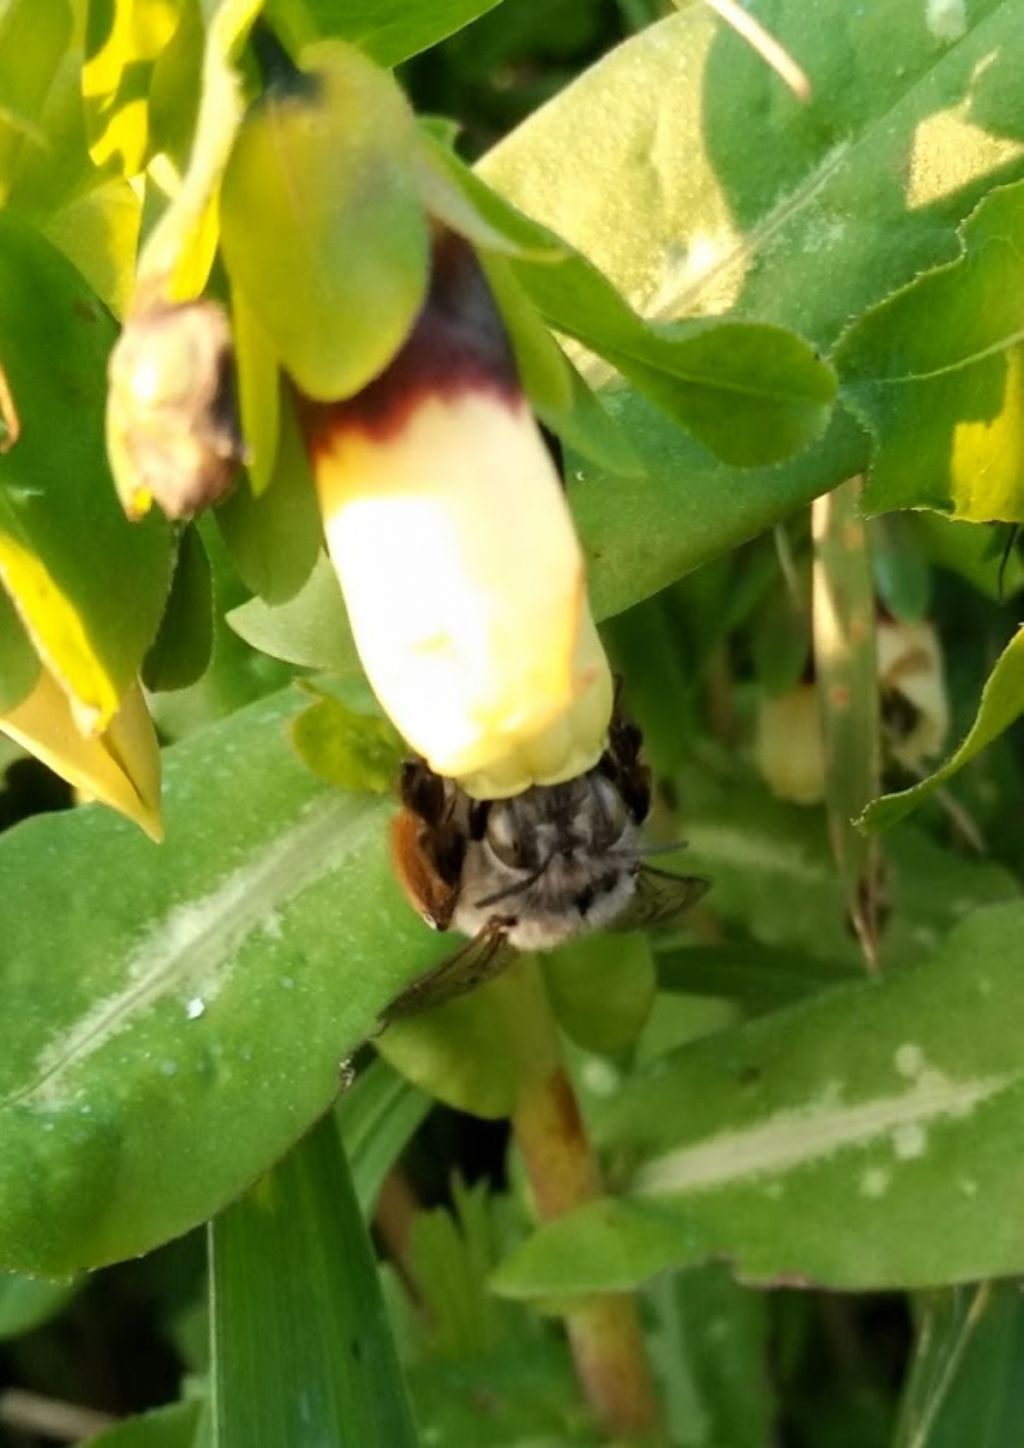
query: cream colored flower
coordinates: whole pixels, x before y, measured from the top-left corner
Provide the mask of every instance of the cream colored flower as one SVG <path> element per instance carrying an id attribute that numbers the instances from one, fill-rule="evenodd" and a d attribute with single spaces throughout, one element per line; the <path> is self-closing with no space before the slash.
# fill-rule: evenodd
<path id="1" fill-rule="evenodd" d="M 533 784 L 557 783 L 590 768 L 602 753 L 612 706 L 611 674 L 587 604 L 584 562 L 557 470 L 519 388 L 501 322 L 473 254 L 466 244 L 447 236 L 437 246 L 431 295 L 411 337 L 384 374 L 355 398 L 342 403 L 305 405 L 303 414 L 330 555 L 341 583 L 362 665 L 383 707 L 412 748 L 438 773 L 455 779 L 475 797 L 508 797 Z"/>

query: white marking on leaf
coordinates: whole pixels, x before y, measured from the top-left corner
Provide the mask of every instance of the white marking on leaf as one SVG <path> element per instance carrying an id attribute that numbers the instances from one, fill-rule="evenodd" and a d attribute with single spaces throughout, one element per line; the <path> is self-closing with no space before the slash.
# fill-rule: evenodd
<path id="1" fill-rule="evenodd" d="M 837 1104 L 831 1091 L 813 1105 L 780 1111 L 756 1124 L 726 1132 L 671 1152 L 650 1162 L 634 1178 L 634 1190 L 650 1194 L 699 1192 L 735 1185 L 766 1175 L 786 1172 L 821 1162 L 848 1148 L 871 1146 L 915 1125 L 922 1133 L 925 1124 L 943 1119 L 962 1119 L 987 1100 L 1018 1082 L 1020 1073 L 955 1080 L 933 1068 L 908 1091 L 893 1096 L 877 1097 L 846 1105 Z"/>
<path id="2" fill-rule="evenodd" d="M 96 1003 L 39 1052 L 34 1079 L 1 1102 L 30 1101 L 52 1103 L 60 1099 L 66 1076 L 167 995 L 191 988 L 194 993 L 186 1010 L 190 1014 L 197 999 L 205 1005 L 225 983 L 241 945 L 252 934 L 263 929 L 266 919 L 333 870 L 359 843 L 372 815 L 361 821 L 354 817 L 350 799 L 333 799 L 315 808 L 215 886 L 207 895 L 172 908 L 164 917 L 153 922 L 125 966 L 122 987 Z M 177 1062 L 161 1062 L 162 1074 L 173 1075 L 178 1069 Z"/>
<path id="3" fill-rule="evenodd" d="M 921 1157 L 925 1151 L 927 1143 L 927 1135 L 922 1125 L 916 1121 L 900 1123 L 892 1132 L 892 1143 L 895 1154 L 899 1160 L 910 1160 Z"/>
<path id="4" fill-rule="evenodd" d="M 865 1171 L 860 1182 L 860 1190 L 862 1195 L 875 1199 L 881 1198 L 888 1189 L 890 1182 L 890 1173 L 880 1167 L 872 1167 Z"/>
<path id="5" fill-rule="evenodd" d="M 926 0 L 925 11 L 925 19 L 926 27 L 935 39 L 950 43 L 957 41 L 965 35 L 967 30 L 967 19 L 964 0 Z"/>
<path id="6" fill-rule="evenodd" d="M 901 1045 L 896 1051 L 894 1061 L 897 1072 L 904 1077 L 912 1079 L 920 1074 L 924 1065 L 924 1054 L 919 1044 L 908 1042 Z"/>

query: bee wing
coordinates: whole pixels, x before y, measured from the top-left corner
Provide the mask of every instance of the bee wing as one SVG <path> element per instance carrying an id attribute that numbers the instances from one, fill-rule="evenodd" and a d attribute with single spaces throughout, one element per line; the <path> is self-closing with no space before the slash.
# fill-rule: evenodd
<path id="1" fill-rule="evenodd" d="M 712 883 L 705 877 L 674 874 L 643 865 L 636 875 L 636 892 L 631 903 L 611 928 L 619 932 L 637 930 L 674 922 L 690 910 L 704 895 Z"/>
<path id="2" fill-rule="evenodd" d="M 386 1023 L 433 1009 L 477 988 L 500 974 L 510 963 L 515 952 L 507 941 L 507 922 L 502 918 L 495 918 L 477 934 L 401 993 L 385 1010 L 382 1019 Z"/>

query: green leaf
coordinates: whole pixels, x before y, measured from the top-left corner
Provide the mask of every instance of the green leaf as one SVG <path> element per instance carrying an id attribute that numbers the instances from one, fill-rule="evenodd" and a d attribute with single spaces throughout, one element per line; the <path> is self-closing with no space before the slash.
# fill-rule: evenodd
<path id="1" fill-rule="evenodd" d="M 206 1219 L 280 1155 L 328 1105 L 339 1088 L 339 1063 L 371 1031 L 385 1003 L 449 949 L 404 905 L 393 877 L 384 839 L 390 803 L 326 789 L 294 758 L 285 733 L 302 700 L 292 691 L 252 705 L 165 752 L 166 842 L 159 851 L 121 821 L 94 807 L 34 819 L 0 836 L 0 918 L 5 940 L 0 979 L 5 1008 L 0 1026 L 0 1262 L 7 1267 L 56 1275 L 142 1252 Z"/>
<path id="2" fill-rule="evenodd" d="M 41 666 L 39 658 L 31 644 L 15 609 L 5 590 L 0 585 L 0 714 L 4 714 L 27 698 L 34 686 Z"/>
<path id="3" fill-rule="evenodd" d="M 965 10 L 957 43 L 930 28 L 924 7 L 910 0 L 852 10 L 845 0 L 759 0 L 752 10 L 813 79 L 813 95 L 806 105 L 790 94 L 755 51 L 708 7 L 693 6 L 640 32 L 583 73 L 495 147 L 479 166 L 482 175 L 521 209 L 579 249 L 643 315 L 663 321 L 733 309 L 742 317 L 778 323 L 829 349 L 849 320 L 930 266 L 957 255 L 956 226 L 992 185 L 1024 174 L 1016 61 L 1024 35 L 1024 16 L 1011 0 L 986 0 Z M 762 128 L 752 140 L 752 116 Z"/>
<path id="4" fill-rule="evenodd" d="M 220 209 L 223 256 L 233 283 L 262 325 L 282 365 L 306 395 L 325 401 L 354 394 L 382 370 L 405 338 L 425 296 L 428 274 L 428 234 L 415 183 L 412 158 L 419 142 L 411 111 L 394 81 L 343 41 L 324 41 L 304 52 L 305 69 L 270 86 L 249 110 L 237 136 L 222 182 Z"/>
<path id="5" fill-rule="evenodd" d="M 256 490 L 243 481 L 216 511 L 216 519 L 238 573 L 249 588 L 271 605 L 285 602 L 295 596 L 310 577 L 322 543 L 322 529 L 315 491 L 291 400 L 283 396 L 275 462 L 265 489 L 257 496 Z"/>
<path id="6" fill-rule="evenodd" d="M 1024 587 L 1024 557 L 1016 550 L 1010 551 L 1000 585 L 1001 559 L 994 535 L 996 530 L 950 519 L 931 512 L 921 512 L 915 518 L 930 560 L 939 567 L 960 575 L 986 597 L 995 602 L 1012 597 Z"/>
<path id="7" fill-rule="evenodd" d="M 932 600 L 932 572 L 920 526 L 920 519 L 906 514 L 894 514 L 876 519 L 869 528 L 870 552 L 876 591 L 879 599 L 892 616 L 901 621 L 918 621 L 928 615 Z"/>
<path id="8" fill-rule="evenodd" d="M 619 613 L 720 554 L 745 542 L 858 471 L 866 459 L 863 433 L 840 409 L 823 439 L 788 465 L 738 472 L 716 461 L 644 399 L 627 391 L 608 389 L 601 399 L 640 460 L 643 477 L 623 478 L 605 466 L 590 464 L 585 457 L 570 455 L 567 466 L 569 496 L 587 557 L 592 603 L 598 620 Z"/>
<path id="9" fill-rule="evenodd" d="M 452 1107 L 486 1119 L 510 1117 L 517 1104 L 522 1083 L 550 1060 L 536 1034 L 538 975 L 525 960 L 519 960 L 486 985 L 435 1008 L 395 1020 L 375 1040 L 376 1049 L 393 1068 L 430 1095 Z M 448 939 L 447 955 L 458 951 L 465 943 L 458 936 Z"/>
<path id="10" fill-rule="evenodd" d="M 57 209 L 39 218 L 40 233 L 68 259 L 116 316 L 123 316 L 128 309 L 134 285 L 141 216 L 139 197 L 125 178 L 114 176 L 69 199 Z"/>
<path id="11" fill-rule="evenodd" d="M 323 694 L 306 685 L 316 700 L 296 717 L 290 728 L 291 741 L 300 759 L 312 773 L 330 785 L 344 790 L 386 794 L 395 789 L 405 752 L 402 741 L 389 721 L 377 715 L 357 713 L 336 696 Z"/>
<path id="12" fill-rule="evenodd" d="M 625 1086 L 607 1108 L 603 1145 L 633 1167 L 628 1195 L 594 1204 L 544 1228 L 497 1272 L 497 1290 L 516 1296 L 553 1296 L 632 1286 L 666 1267 L 727 1255 L 743 1280 L 818 1282 L 842 1289 L 914 1287 L 1020 1270 L 1024 1260 L 1024 1237 L 1014 1205 L 1022 1188 L 1022 1168 L 1013 1149 L 1024 1104 L 1024 1080 L 1016 1028 L 1024 997 L 1019 961 L 1024 908 L 1019 901 L 978 911 L 958 926 L 927 964 L 834 992 L 692 1044 Z"/>
<path id="13" fill-rule="evenodd" d="M 650 1012 L 658 984 L 649 940 L 645 934 L 593 935 L 563 948 L 544 960 L 544 976 L 557 1022 L 576 1043 L 587 1050 L 611 1055 L 634 1044 Z"/>
<path id="14" fill-rule="evenodd" d="M 833 962 L 787 949 L 744 942 L 727 942 L 720 945 L 696 945 L 658 950 L 656 957 L 658 987 L 662 990 L 733 1000 L 754 1012 L 778 1009 L 821 991 L 857 978 L 859 971 L 853 962 Z"/>
<path id="15" fill-rule="evenodd" d="M 350 1164 L 353 1186 L 363 1215 L 368 1218 L 372 1213 L 383 1181 L 433 1105 L 429 1098 L 390 1068 L 386 1061 L 377 1058 L 361 1071 L 352 1085 L 346 1089 L 335 1110 L 346 1154 Z"/>
<path id="16" fill-rule="evenodd" d="M 628 478 L 643 472 L 639 460 L 622 432 L 544 326 L 504 259 L 492 257 L 484 260 L 484 268 L 502 312 L 516 359 L 522 386 L 541 421 L 568 444 L 590 460 Z"/>
<path id="17" fill-rule="evenodd" d="M 411 1370 L 410 1381 L 422 1442 L 453 1448 L 568 1448 L 594 1448 L 606 1441 L 580 1401 L 579 1390 L 567 1349 L 551 1335 L 533 1340 L 522 1330 L 517 1339 L 504 1342 L 499 1350 L 440 1361 L 432 1358 Z"/>
<path id="18" fill-rule="evenodd" d="M 115 336 L 113 321 L 71 265 L 26 225 L 8 214 L 0 219 L 0 331 L 4 339 L 3 367 L 17 420 L 15 440 L 0 457 L 0 573 L 43 660 L 77 702 L 85 719 L 97 730 L 107 724 L 139 669 L 162 612 L 170 571 L 169 529 L 156 519 L 135 527 L 126 521 L 117 502 L 106 461 L 103 430 L 106 359 Z"/>
<path id="19" fill-rule="evenodd" d="M 201 678 L 210 663 L 214 632 L 212 580 L 210 565 L 201 536 L 193 524 L 183 530 L 179 541 L 174 576 L 157 635 L 145 658 L 142 674 L 144 684 L 151 690 L 174 690 L 187 687 Z"/>
<path id="20" fill-rule="evenodd" d="M 89 0 L 86 39 L 86 61 L 82 74 L 82 90 L 92 158 L 98 167 L 114 160 L 125 175 L 132 176 L 143 170 L 148 150 L 148 92 L 156 59 L 172 40 L 182 9 L 181 0 Z"/>
<path id="21" fill-rule="evenodd" d="M 222 179 L 245 108 L 241 78 L 237 66 L 249 32 L 262 7 L 263 0 L 201 0 L 206 29 L 202 63 L 202 90 L 186 169 L 180 187 L 148 235 L 138 262 L 138 291 L 148 305 L 156 298 L 173 303 L 198 298 L 206 283 L 218 244 L 217 201 Z"/>
<path id="22" fill-rule="evenodd" d="M 273 479 L 278 454 L 281 405 L 281 385 L 276 355 L 262 326 L 242 293 L 236 291 L 232 297 L 232 321 L 238 384 L 240 419 L 247 452 L 247 472 L 250 489 L 259 498 Z"/>
<path id="23" fill-rule="evenodd" d="M 751 633 L 751 652 L 758 681 L 769 696 L 778 697 L 797 687 L 805 676 L 810 654 L 810 593 L 798 603 L 787 587 L 778 587 L 753 619 Z"/>
<path id="24" fill-rule="evenodd" d="M 786 949 L 836 967 L 857 965 L 861 958 L 846 922 L 843 893 L 831 858 L 823 813 L 773 800 L 755 781 L 742 777 L 732 788 L 724 788 L 689 772 L 682 780 L 689 806 L 683 822 L 688 846 L 679 867 L 710 877 L 714 885 L 707 902 L 715 914 L 764 946 Z M 920 958 L 971 908 L 1015 897 L 1019 888 L 1008 871 L 996 864 L 966 859 L 915 830 L 903 828 L 887 842 L 887 891 L 889 911 L 880 942 L 883 967 L 900 966 Z"/>
<path id="25" fill-rule="evenodd" d="M 0 23 L 0 95 L 4 100 L 0 115 L 0 200 L 6 201 L 12 188 L 23 150 L 45 144 L 45 131 L 41 124 L 43 110 L 71 35 L 71 12 L 66 0 L 60 0 L 42 7 L 29 0 L 15 0 L 5 6 Z"/>
<path id="26" fill-rule="evenodd" d="M 415 1448 L 416 1440 L 400 1370 L 389 1330 L 370 1242 L 360 1213 L 333 1117 L 328 1115 L 252 1192 L 213 1221 L 210 1228 L 211 1298 L 215 1448 L 278 1448 L 284 1444 L 349 1442 L 370 1448 Z"/>
<path id="27" fill-rule="evenodd" d="M 198 1400 L 192 1400 L 169 1405 L 123 1420 L 105 1432 L 88 1440 L 89 1448 L 195 1448 L 202 1406 Z"/>
<path id="28" fill-rule="evenodd" d="M 918 1329 L 917 1346 L 906 1387 L 894 1448 L 959 1448 L 967 1442 L 980 1448 L 1010 1448 L 1017 1442 L 1024 1406 L 1024 1373 L 1021 1368 L 1024 1345 L 1024 1302 L 1018 1282 L 990 1283 L 952 1288 L 926 1300 Z"/>
<path id="29" fill-rule="evenodd" d="M 1020 400 L 1024 362 L 1024 264 L 1020 250 L 1024 237 L 1024 183 L 992 192 L 962 226 L 962 257 L 932 270 L 861 318 L 842 339 L 836 353 L 846 401 L 871 428 L 878 449 L 864 496 L 865 507 L 877 512 L 910 507 L 929 507 L 973 521 L 1024 521 L 1024 491 L 1020 482 L 1024 445 Z"/>
<path id="30" fill-rule="evenodd" d="M 517 278 L 548 324 L 602 357 L 722 460 L 742 467 L 763 466 L 783 460 L 818 438 L 825 429 L 836 393 L 835 374 L 807 342 L 780 327 L 742 322 L 695 320 L 657 327 L 644 321 L 582 253 L 564 248 L 557 253 L 558 237 L 514 214 L 497 195 L 488 195 L 482 182 L 440 147 L 433 148 L 477 208 L 500 231 L 550 248 L 538 259 L 527 254 L 507 259 Z M 491 176 L 490 162 L 484 162 L 484 175 Z"/>
<path id="31" fill-rule="evenodd" d="M 500 0 L 347 0 L 342 8 L 332 0 L 267 0 L 267 14 L 296 47 L 317 36 L 336 36 L 354 43 L 379 64 L 391 67 L 440 42 L 495 6 Z"/>
<path id="32" fill-rule="evenodd" d="M 650 1295 L 654 1314 L 651 1353 L 665 1386 L 667 1428 L 673 1442 L 705 1448 L 728 1444 L 730 1448 L 761 1448 L 773 1440 L 773 1395 L 769 1372 L 769 1323 L 767 1295 L 739 1287 L 724 1264 L 716 1263 L 671 1276 L 655 1285 Z"/>
<path id="33" fill-rule="evenodd" d="M 257 597 L 229 611 L 227 621 L 231 629 L 254 648 L 295 665 L 345 674 L 357 673 L 360 667 L 343 599 L 334 570 L 326 555 L 321 552 L 309 576 L 296 595 L 283 604 L 270 605 Z"/>
<path id="34" fill-rule="evenodd" d="M 984 687 L 974 723 L 960 746 L 943 765 L 926 779 L 908 789 L 881 797 L 869 804 L 860 819 L 861 826 L 873 830 L 886 829 L 904 817 L 955 774 L 1016 721 L 1024 710 L 1024 628 L 1014 637 L 1001 655 Z"/>
<path id="35" fill-rule="evenodd" d="M 699 4 L 652 26 L 603 58 L 514 131 L 482 162 L 481 174 L 507 198 L 584 253 L 642 314 L 661 321 L 733 309 L 744 318 L 781 324 L 828 350 L 851 319 L 921 272 L 958 254 L 956 227 L 993 183 L 1023 175 L 1016 58 L 1024 45 L 1024 16 L 1011 0 L 974 6 L 964 13 L 965 33 L 956 45 L 929 30 L 925 8 L 911 0 L 853 9 L 843 0 L 780 0 L 754 9 L 814 78 L 811 104 L 798 103 L 746 43 Z M 742 474 L 716 463 L 630 390 L 613 405 L 649 476 L 643 485 L 624 483 L 606 470 L 572 460 L 573 501 L 590 556 L 598 611 L 611 614 L 760 530 L 867 465 L 867 444 L 839 410 L 823 442 L 782 467 Z M 772 145 L 751 144 L 751 116 L 771 129 Z M 582 366 L 591 383 L 605 374 L 591 359 Z"/>
<path id="36" fill-rule="evenodd" d="M 16 1337 L 32 1330 L 50 1320 L 77 1294 L 83 1284 L 80 1280 L 55 1281 L 9 1273 L 0 1273 L 0 1341 Z"/>

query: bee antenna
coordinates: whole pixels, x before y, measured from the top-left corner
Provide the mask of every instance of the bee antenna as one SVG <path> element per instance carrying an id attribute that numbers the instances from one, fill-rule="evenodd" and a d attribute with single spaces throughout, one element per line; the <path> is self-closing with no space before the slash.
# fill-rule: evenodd
<path id="1" fill-rule="evenodd" d="M 553 849 L 535 871 L 522 880 L 475 902 L 475 908 L 483 909 L 524 892 L 537 882 L 548 868 L 557 852 Z"/>

